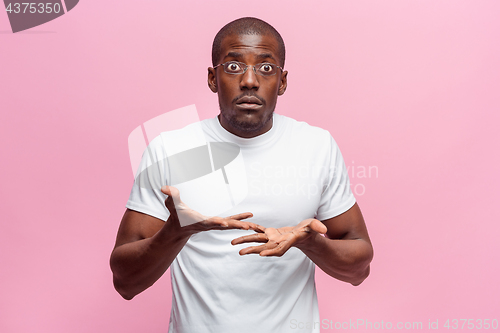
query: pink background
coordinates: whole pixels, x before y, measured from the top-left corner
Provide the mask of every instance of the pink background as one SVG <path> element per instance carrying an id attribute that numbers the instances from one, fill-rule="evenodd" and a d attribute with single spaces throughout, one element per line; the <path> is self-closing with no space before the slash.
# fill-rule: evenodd
<path id="1" fill-rule="evenodd" d="M 81 1 L 71 12 L 51 22 L 22 33 L 11 34 L 6 12 L 0 11 L 0 143 L 2 184 L 0 188 L 1 221 L 0 246 L 0 332 L 166 332 L 171 300 L 168 276 L 128 303 L 114 291 L 108 259 L 133 180 L 127 146 L 128 134 L 142 123 L 167 111 L 195 103 L 202 120 L 219 114 L 217 100 L 206 85 L 206 68 L 211 64 L 210 49 L 214 35 L 226 22 L 242 16 L 257 16 L 273 24 L 283 36 L 287 47 L 288 90 L 279 100 L 276 112 L 328 129 L 340 145 L 358 195 L 375 249 L 371 276 L 356 288 L 316 272 L 321 318 L 338 322 L 361 319 L 372 322 L 422 322 L 424 327 L 438 319 L 441 329 L 446 319 L 500 319 L 500 289 L 498 285 L 500 254 L 499 230 L 500 213 L 494 208 L 500 189 L 498 133 L 500 102 L 500 2 L 496 0 L 391 0 L 247 2 L 224 1 Z M 372 165 L 372 175 L 357 172 Z"/>

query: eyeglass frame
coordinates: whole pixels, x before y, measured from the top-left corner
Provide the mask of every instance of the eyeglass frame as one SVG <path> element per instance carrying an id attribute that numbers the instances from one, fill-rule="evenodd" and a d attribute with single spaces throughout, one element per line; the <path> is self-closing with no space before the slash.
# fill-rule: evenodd
<path id="1" fill-rule="evenodd" d="M 253 67 L 254 73 L 257 75 L 264 76 L 272 76 L 276 75 L 277 72 L 269 75 L 265 75 L 257 72 L 256 67 L 256 66 L 268 64 L 274 66 L 278 67 L 283 73 L 284 69 L 280 66 L 272 63 L 267 62 L 261 63 L 259 63 L 255 65 L 248 65 L 242 62 L 234 61 L 227 61 L 227 62 L 219 64 L 213 67 L 215 69 L 220 66 L 222 65 L 223 67 L 225 73 L 235 75 L 241 75 L 245 74 L 249 67 Z M 224 65 L 228 63 L 235 63 L 239 64 L 244 65 L 244 68 L 242 73 L 230 73 L 225 70 L 225 66 L 223 66 Z"/>

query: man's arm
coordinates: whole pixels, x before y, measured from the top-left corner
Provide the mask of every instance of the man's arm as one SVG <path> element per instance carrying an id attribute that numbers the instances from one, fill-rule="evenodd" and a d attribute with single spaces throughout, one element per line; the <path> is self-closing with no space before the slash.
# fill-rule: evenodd
<path id="1" fill-rule="evenodd" d="M 327 274 L 342 281 L 348 282 L 356 286 L 360 284 L 368 277 L 370 268 L 369 265 L 373 257 L 373 249 L 370 241 L 365 223 L 357 202 L 352 208 L 340 215 L 321 222 L 327 227 L 326 238 L 315 231 L 310 232 L 311 236 L 307 238 L 302 242 L 297 243 L 296 247 L 302 250 L 311 260 Z"/>
<path id="2" fill-rule="evenodd" d="M 253 223 L 241 221 L 240 220 L 252 217 L 252 213 L 243 213 L 224 218 L 218 217 L 206 217 L 190 209 L 181 200 L 177 189 L 165 186 L 160 190 L 169 196 L 164 203 L 171 214 L 166 222 L 151 216 L 127 209 L 123 217 L 119 228 L 115 246 L 110 258 L 110 264 L 113 274 L 113 280 L 115 288 L 123 298 L 129 300 L 155 283 L 165 272 L 191 236 L 196 233 L 208 230 L 245 229 L 252 229 L 263 233 L 264 228 Z M 200 221 L 183 227 L 180 226 L 179 216 L 183 219 L 187 220 Z"/>
<path id="3" fill-rule="evenodd" d="M 110 265 L 113 272 L 113 281 L 115 288 L 123 298 L 129 300 L 155 283 L 167 269 L 188 240 L 190 235 L 177 228 L 173 220 L 172 216 L 165 222 L 152 216 L 127 209 L 123 216 L 118 233 L 115 246 L 110 259 Z"/>
<path id="4" fill-rule="evenodd" d="M 306 219 L 294 227 L 287 227 L 276 229 L 267 227 L 266 232 L 240 237 L 232 241 L 233 245 L 249 242 L 261 242 L 266 244 L 245 248 L 240 251 L 241 255 L 253 253 L 257 253 L 263 256 L 281 256 L 292 246 L 299 248 L 318 266 L 330 276 L 357 286 L 369 275 L 369 265 L 373 257 L 373 249 L 368 234 L 365 223 L 357 202 L 352 208 L 340 215 L 321 222 L 315 219 Z M 326 237 L 322 237 L 321 233 L 326 233 Z"/>

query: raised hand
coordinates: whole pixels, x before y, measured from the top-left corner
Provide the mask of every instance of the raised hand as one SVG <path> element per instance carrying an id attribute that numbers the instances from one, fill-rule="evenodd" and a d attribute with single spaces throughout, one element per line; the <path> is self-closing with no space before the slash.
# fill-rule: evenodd
<path id="1" fill-rule="evenodd" d="M 213 230 L 238 229 L 248 230 L 251 229 L 257 232 L 264 232 L 265 228 L 252 222 L 240 221 L 248 218 L 252 218 L 253 214 L 249 212 L 238 214 L 223 218 L 218 216 L 208 217 L 188 207 L 180 198 L 180 194 L 177 188 L 170 186 L 162 186 L 161 191 L 169 197 L 165 200 L 165 204 L 171 215 L 179 226 L 185 231 L 189 231 L 194 234 L 202 231 Z"/>
<path id="2" fill-rule="evenodd" d="M 264 232 L 257 231 L 258 233 L 237 238 L 231 242 L 233 245 L 254 242 L 264 243 L 263 245 L 255 246 L 251 246 L 240 250 L 239 254 L 244 255 L 253 253 L 262 256 L 281 256 L 289 250 L 293 246 L 298 246 L 303 243 L 315 233 L 325 234 L 327 230 L 326 226 L 318 220 L 312 218 L 304 220 L 294 227 L 270 228 L 265 228 Z"/>

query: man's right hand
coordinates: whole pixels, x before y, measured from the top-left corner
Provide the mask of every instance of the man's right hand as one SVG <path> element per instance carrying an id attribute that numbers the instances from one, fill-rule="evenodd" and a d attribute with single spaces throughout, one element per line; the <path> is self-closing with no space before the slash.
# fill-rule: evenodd
<path id="1" fill-rule="evenodd" d="M 165 200 L 165 204 L 171 215 L 166 222 L 152 216 L 128 209 L 123 216 L 118 233 L 114 249 L 111 255 L 110 262 L 115 288 L 125 299 L 131 299 L 136 295 L 148 288 L 160 278 L 168 268 L 189 239 L 191 235 L 199 232 L 211 230 L 240 229 L 261 232 L 265 230 L 262 226 L 241 220 L 252 217 L 252 213 L 242 213 L 227 217 L 208 217 L 191 209 L 181 201 L 178 189 L 171 187 L 165 186 L 160 190 L 169 197 Z M 181 228 L 181 220 L 183 225 L 190 224 Z"/>
<path id="2" fill-rule="evenodd" d="M 182 231 L 191 234 L 197 233 L 202 231 L 215 230 L 237 229 L 248 230 L 253 230 L 257 232 L 264 232 L 265 228 L 252 222 L 240 221 L 248 218 L 252 218 L 253 214 L 249 212 L 242 213 L 223 218 L 218 216 L 208 217 L 190 208 L 181 200 L 179 191 L 177 188 L 170 186 L 162 186 L 161 191 L 169 197 L 165 200 L 165 204 L 172 218 L 172 222 L 176 224 Z"/>

